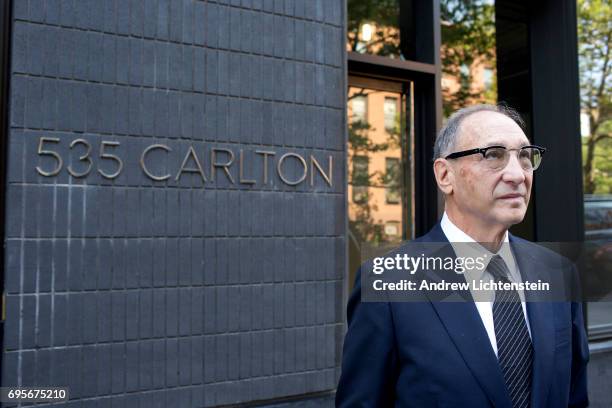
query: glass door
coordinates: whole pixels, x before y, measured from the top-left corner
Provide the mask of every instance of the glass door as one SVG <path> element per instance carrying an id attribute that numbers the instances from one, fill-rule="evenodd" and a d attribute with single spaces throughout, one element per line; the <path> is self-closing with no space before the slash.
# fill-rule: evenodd
<path id="1" fill-rule="evenodd" d="M 348 87 L 347 123 L 348 127 L 348 196 L 350 285 L 352 286 L 355 272 L 361 263 L 360 247 L 364 244 L 398 243 L 403 240 L 414 238 L 413 173 L 414 169 L 412 157 L 413 145 L 412 83 L 408 81 L 398 82 L 358 76 L 349 76 Z"/>

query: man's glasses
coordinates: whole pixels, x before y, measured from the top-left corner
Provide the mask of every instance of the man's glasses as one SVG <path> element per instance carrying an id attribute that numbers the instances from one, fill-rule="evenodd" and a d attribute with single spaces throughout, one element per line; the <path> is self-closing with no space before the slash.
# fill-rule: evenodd
<path id="1" fill-rule="evenodd" d="M 547 149 L 542 147 L 529 145 L 516 149 L 508 149 L 503 146 L 491 146 L 484 148 L 478 148 L 452 153 L 446 156 L 445 159 L 453 159 L 475 154 L 481 154 L 483 158 L 483 163 L 492 170 L 496 171 L 505 168 L 509 161 L 511 151 L 516 151 L 518 160 L 522 168 L 526 171 L 532 171 L 537 169 L 541 163 L 542 157 Z"/>

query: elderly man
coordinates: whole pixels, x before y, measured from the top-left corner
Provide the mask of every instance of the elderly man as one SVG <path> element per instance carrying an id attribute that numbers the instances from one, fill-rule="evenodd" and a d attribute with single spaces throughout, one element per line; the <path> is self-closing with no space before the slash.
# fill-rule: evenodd
<path id="1" fill-rule="evenodd" d="M 444 302 L 428 299 L 416 302 L 361 302 L 362 285 L 366 286 L 363 269 L 358 275 L 347 309 L 348 327 L 343 350 L 342 371 L 336 397 L 336 405 L 342 407 L 506 407 L 587 407 L 586 370 L 588 350 L 580 303 L 569 300 L 556 302 L 531 302 L 516 290 L 495 291 L 492 299 L 485 301 L 471 298 L 463 302 Z M 485 272 L 499 282 L 519 282 L 533 278 L 538 271 L 531 260 L 559 256 L 510 234 L 507 229 L 523 220 L 529 201 L 534 172 L 540 164 L 545 148 L 531 145 L 521 128 L 521 117 L 510 108 L 488 105 L 477 105 L 460 110 L 451 116 L 436 141 L 433 166 L 437 183 L 445 198 L 445 210 L 442 221 L 416 243 L 450 242 L 456 254 L 460 242 L 479 246 L 489 254 Z M 563 259 L 564 266 L 574 274 L 576 269 Z"/>

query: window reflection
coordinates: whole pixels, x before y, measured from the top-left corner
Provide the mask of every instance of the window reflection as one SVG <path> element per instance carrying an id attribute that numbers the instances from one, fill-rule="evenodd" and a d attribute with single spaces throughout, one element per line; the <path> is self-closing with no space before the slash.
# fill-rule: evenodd
<path id="1" fill-rule="evenodd" d="M 400 158 L 386 158 L 386 162 L 385 185 L 387 186 L 385 191 L 386 201 L 387 204 L 399 204 L 401 200 L 400 190 L 401 186 L 401 173 Z"/>
<path id="2" fill-rule="evenodd" d="M 612 7 L 603 7 L 601 3 L 584 0 L 577 0 L 577 8 L 578 48 L 581 104 L 581 132 L 583 172 L 585 243 L 589 287 L 588 292 L 596 294 L 600 301 L 589 303 L 587 307 L 587 319 L 591 337 L 605 334 L 609 336 L 612 331 L 612 294 L 605 283 L 610 281 L 612 270 L 612 102 L 612 73 L 609 68 L 608 58 L 612 31 Z"/>
<path id="3" fill-rule="evenodd" d="M 406 0 L 348 0 L 347 43 L 347 51 L 397 58 L 402 57 L 400 42 L 400 7 L 406 7 Z"/>
<path id="4" fill-rule="evenodd" d="M 610 313 L 612 309 L 612 295 L 609 291 L 610 274 L 612 274 L 612 194 L 601 194 L 597 195 L 587 194 L 585 198 L 585 250 L 587 281 L 587 292 L 593 300 L 597 298 L 598 302 L 590 302 L 587 309 L 589 328 L 599 328 L 608 325 L 612 330 L 612 321 Z"/>
<path id="5" fill-rule="evenodd" d="M 441 0 L 440 4 L 441 26 L 441 49 L 442 75 L 441 85 L 443 97 L 443 105 L 445 117 L 461 108 L 472 104 L 497 102 L 495 19 L 495 9 L 493 0 Z"/>
<path id="6" fill-rule="evenodd" d="M 368 196 L 369 174 L 368 157 L 357 155 L 353 157 L 352 164 L 352 197 L 353 203 L 360 204 L 367 204 Z"/>
<path id="7" fill-rule="evenodd" d="M 396 97 L 385 97 L 384 102 L 384 123 L 386 131 L 394 132 L 396 125 L 398 112 L 397 111 L 397 106 L 398 102 Z"/>
<path id="8" fill-rule="evenodd" d="M 409 181 L 405 174 L 409 168 L 406 162 L 406 128 L 407 96 L 402 84 L 362 78 L 351 77 L 348 92 L 348 111 L 349 137 L 348 156 L 349 182 L 348 207 L 351 238 L 357 247 L 364 243 L 398 242 L 404 237 L 411 236 L 410 227 L 407 220 Z"/>
<path id="9" fill-rule="evenodd" d="M 386 235 L 391 238 L 397 237 L 401 235 L 401 231 L 400 224 L 398 221 L 388 221 L 385 225 L 385 230 L 384 230 Z"/>
<path id="10" fill-rule="evenodd" d="M 440 0 L 442 83 L 444 111 L 446 116 L 457 109 L 472 104 L 497 102 L 495 18 L 494 0 Z M 386 57 L 410 60 L 416 46 L 405 41 L 414 27 L 413 2 L 406 0 L 348 0 L 347 38 L 346 49 L 349 51 Z"/>
<path id="11" fill-rule="evenodd" d="M 366 124 L 367 122 L 367 99 L 365 95 L 360 95 L 356 94 L 350 101 L 352 111 L 351 122 L 357 124 L 361 123 Z"/>

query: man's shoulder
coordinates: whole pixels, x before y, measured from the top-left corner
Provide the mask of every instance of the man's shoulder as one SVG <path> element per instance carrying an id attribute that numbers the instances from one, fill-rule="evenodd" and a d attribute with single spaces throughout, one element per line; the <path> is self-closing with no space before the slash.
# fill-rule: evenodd
<path id="1" fill-rule="evenodd" d="M 423 256 L 430 255 L 433 253 L 439 253 L 445 251 L 443 250 L 449 251 L 452 247 L 441 229 L 440 224 L 437 224 L 425 234 L 410 240 L 403 241 L 392 248 L 384 256 L 391 257 L 398 254 L 402 255 L 406 254 L 416 256 L 418 255 Z"/>
<path id="2" fill-rule="evenodd" d="M 562 243 L 534 242 L 510 234 L 510 242 L 511 246 L 515 251 L 519 251 L 523 254 L 526 254 L 542 263 L 553 263 L 558 264 L 560 263 L 570 267 L 574 263 L 564 254 L 564 250 L 572 249 L 570 245 L 563 245 Z"/>
<path id="3" fill-rule="evenodd" d="M 448 239 L 444 233 L 440 223 L 438 222 L 426 233 L 414 239 L 409 242 L 439 242 L 448 243 Z"/>

